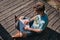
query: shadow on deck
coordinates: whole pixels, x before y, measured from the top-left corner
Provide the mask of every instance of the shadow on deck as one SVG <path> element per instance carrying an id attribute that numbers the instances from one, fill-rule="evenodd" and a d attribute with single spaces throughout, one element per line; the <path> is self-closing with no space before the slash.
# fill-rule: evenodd
<path id="1" fill-rule="evenodd" d="M 18 38 L 15 40 L 59 40 L 60 38 L 60 34 L 48 28 L 46 28 L 43 32 L 37 35 L 35 35 L 25 38 Z M 9 33 L 5 30 L 1 24 L 0 25 L 0 36 L 1 36 L 3 40 L 13 40 Z"/>
<path id="2" fill-rule="evenodd" d="M 46 28 L 43 32 L 37 35 L 35 35 L 25 38 L 20 38 L 22 39 L 18 38 L 15 40 L 60 40 L 60 34 L 48 28 Z"/>
<path id="3" fill-rule="evenodd" d="M 9 33 L 5 30 L 7 29 L 3 29 L 5 28 L 0 24 L 0 37 L 2 37 L 2 39 L 0 39 L 0 40 L 4 39 L 2 40 L 13 40 Z"/>

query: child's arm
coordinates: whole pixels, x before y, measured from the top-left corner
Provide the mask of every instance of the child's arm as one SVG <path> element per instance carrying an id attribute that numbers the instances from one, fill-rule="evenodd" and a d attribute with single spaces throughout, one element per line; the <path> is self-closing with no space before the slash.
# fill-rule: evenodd
<path id="1" fill-rule="evenodd" d="M 24 29 L 27 30 L 39 33 L 39 32 L 44 31 L 39 29 L 34 29 L 26 26 Z"/>
<path id="2" fill-rule="evenodd" d="M 37 32 L 38 33 L 44 30 L 36 29 L 30 28 L 27 30 Z"/>
<path id="3" fill-rule="evenodd" d="M 35 16 L 33 17 L 29 20 L 25 21 L 24 24 L 27 24 L 32 21 L 37 17 Z"/>
<path id="4" fill-rule="evenodd" d="M 30 21 L 32 21 L 37 17 L 35 16 L 31 18 Z"/>

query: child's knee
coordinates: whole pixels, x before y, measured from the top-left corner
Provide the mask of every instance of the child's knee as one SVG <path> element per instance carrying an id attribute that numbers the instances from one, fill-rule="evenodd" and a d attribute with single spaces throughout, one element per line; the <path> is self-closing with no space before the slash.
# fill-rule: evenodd
<path id="1" fill-rule="evenodd" d="M 24 36 L 22 35 L 24 34 L 20 33 L 20 37 Z"/>

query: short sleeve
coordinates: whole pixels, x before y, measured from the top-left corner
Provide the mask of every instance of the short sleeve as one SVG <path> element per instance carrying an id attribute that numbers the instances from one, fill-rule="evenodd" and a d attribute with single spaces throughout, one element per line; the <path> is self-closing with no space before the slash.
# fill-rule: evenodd
<path id="1" fill-rule="evenodd" d="M 45 24 L 45 21 L 42 20 L 39 25 L 39 29 L 42 30 L 44 30 L 45 26 L 44 28 Z"/>

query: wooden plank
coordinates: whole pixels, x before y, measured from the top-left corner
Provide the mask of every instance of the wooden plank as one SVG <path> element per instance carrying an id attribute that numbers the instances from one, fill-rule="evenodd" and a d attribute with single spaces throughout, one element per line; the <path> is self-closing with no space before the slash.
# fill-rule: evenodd
<path id="1" fill-rule="evenodd" d="M 15 27 L 15 29 L 10 32 L 9 32 L 11 36 L 15 35 L 17 33 L 17 29 Z"/>
<path id="2" fill-rule="evenodd" d="M 34 3 L 33 1 L 32 3 L 28 5 L 25 9 L 26 11 L 22 10 L 23 11 L 25 12 L 21 12 L 23 13 L 19 12 L 17 13 L 22 13 L 17 16 L 22 16 L 23 14 L 23 16 L 27 14 L 29 14 L 27 13 L 32 11 L 32 6 Z M 28 6 L 29 8 L 30 9 L 26 10 L 27 8 Z"/>
<path id="3" fill-rule="evenodd" d="M 4 1 L 0 2 L 0 6 L 8 1 L 10 0 L 2 0 Z"/>
<path id="4" fill-rule="evenodd" d="M 50 10 L 52 8 L 51 5 L 50 5 L 47 3 L 45 3 L 45 7 L 46 11 Z"/>
<path id="5" fill-rule="evenodd" d="M 60 34 L 60 24 L 56 31 L 57 32 Z"/>
<path id="6" fill-rule="evenodd" d="M 46 11 L 50 11 L 48 10 L 53 9 L 53 10 L 56 9 L 47 3 L 45 3 L 45 7 Z"/>
<path id="7" fill-rule="evenodd" d="M 52 20 L 55 15 L 56 17 L 57 11 L 55 11 L 48 16 L 50 22 L 51 18 Z"/>
<path id="8" fill-rule="evenodd" d="M 10 25 L 12 25 L 15 22 L 15 20 L 13 21 L 14 18 L 7 22 L 6 20 L 5 24 L 1 23 L 4 26 L 5 29 L 9 28 Z M 13 21 L 13 22 L 12 21 Z"/>
<path id="9" fill-rule="evenodd" d="M 6 18 L 12 14 L 13 13 L 14 13 L 19 10 L 31 3 L 34 1 L 31 1 L 29 2 L 25 5 L 17 8 L 13 10 L 10 11 L 12 12 L 7 13 L 3 16 L 0 17 L 1 20 L 0 21 Z"/>
<path id="10" fill-rule="evenodd" d="M 51 9 L 51 7 L 47 5 L 45 5 L 45 10 L 47 11 Z"/>
<path id="11" fill-rule="evenodd" d="M 16 0 L 9 0 L 7 1 L 2 4 L 0 4 L 0 8 L 3 6 L 10 4 L 12 2 Z"/>
<path id="12" fill-rule="evenodd" d="M 18 4 L 23 2 L 23 0 L 17 0 L 10 3 L 11 4 L 6 5 L 1 8 L 3 10 L 0 10 L 2 12 L 5 10 L 10 8 Z"/>
<path id="13" fill-rule="evenodd" d="M 7 13 L 8 13 L 13 10 L 20 6 L 26 4 L 24 3 L 28 2 L 27 0 L 26 2 L 22 2 L 22 3 L 19 2 L 18 4 L 14 5 L 10 8 L 6 9 L 8 10 L 3 11 L 1 15 L 0 16 L 2 16 L 6 14 Z"/>
<path id="14" fill-rule="evenodd" d="M 13 14 L 9 17 L 2 21 L 1 20 L 1 24 L 3 24 L 3 25 L 9 22 L 9 19 L 11 22 L 11 18 L 12 20 L 15 15 L 19 15 L 24 12 L 26 11 L 30 11 L 29 10 L 31 11 L 31 4 L 29 6 L 25 7 L 23 7 L 25 8 L 21 10 L 16 12 L 16 13 Z"/>
<path id="15" fill-rule="evenodd" d="M 11 34 L 10 35 L 14 35 L 13 34 L 14 31 L 16 34 L 17 31 L 15 27 L 15 24 L 11 24 L 13 25 L 10 25 L 8 29 L 5 30 L 9 31 L 7 32 Z M 13 33 L 11 33 L 11 32 L 12 32 Z"/>
<path id="16" fill-rule="evenodd" d="M 55 21 L 52 25 L 53 26 L 60 18 L 58 13 L 57 12 L 56 17 L 59 19 Z"/>
<path id="17" fill-rule="evenodd" d="M 20 1 L 19 4 L 14 5 L 10 8 L 3 12 L 2 12 L 1 16 L 2 15 L 8 12 L 21 5 L 25 3 L 25 2 L 20 4 Z M 9 7 L 11 6 L 10 4 Z"/>
<path id="18" fill-rule="evenodd" d="M 24 1 L 21 0 L 15 0 L 5 5 L 3 5 L 4 7 L 10 5 L 11 3 L 15 4 L 12 2 L 16 2 L 14 1 L 19 2 L 17 1 L 22 2 Z"/>
<path id="19" fill-rule="evenodd" d="M 14 19 L 10 21 L 4 25 L 3 25 L 5 29 L 6 29 L 10 28 L 8 27 L 15 23 L 15 20 Z"/>
<path id="20" fill-rule="evenodd" d="M 56 10 L 52 8 L 51 9 L 47 11 L 47 15 L 49 16 L 51 14 Z"/>
<path id="21" fill-rule="evenodd" d="M 30 14 L 34 11 L 30 11 L 27 15 L 24 16 L 31 18 L 33 14 L 31 16 Z"/>
<path id="22" fill-rule="evenodd" d="M 29 15 L 26 16 L 32 18 L 34 15 L 33 10 L 30 14 L 29 12 Z"/>
<path id="23" fill-rule="evenodd" d="M 15 15 L 18 15 L 22 13 L 23 12 L 27 11 L 29 8 L 25 8 L 27 9 L 23 9 L 19 11 L 18 10 L 18 14 L 17 12 L 13 14 L 9 17 L 0 22 L 2 25 L 6 24 L 7 23 L 13 19 Z"/>
<path id="24" fill-rule="evenodd" d="M 33 11 L 31 9 L 27 11 L 20 15 L 21 16 L 26 16 L 26 18 L 28 13 L 28 16 L 30 12 L 31 12 Z"/>
<path id="25" fill-rule="evenodd" d="M 0 10 L 1 8 L 0 13 L 3 7 L 4 9 L 4 6 L 9 4 L 13 2 L 14 1 L 16 0 L 10 0 L 5 3 L 1 5 L 0 6 Z"/>
<path id="26" fill-rule="evenodd" d="M 6 30 L 10 33 L 14 30 L 16 29 L 15 26 L 15 24 L 12 24 L 12 26 L 8 26 L 10 27 Z"/>
<path id="27" fill-rule="evenodd" d="M 52 27 L 54 30 L 59 30 L 57 29 L 60 25 L 60 19 L 58 20 L 57 21 Z"/>
<path id="28" fill-rule="evenodd" d="M 52 25 L 60 18 L 58 16 L 57 18 L 57 14 L 53 19 L 50 20 L 52 21 L 49 21 L 48 27 L 52 29 Z"/>
<path id="29" fill-rule="evenodd" d="M 3 21 L 1 21 L 4 24 L 4 21 L 6 22 L 5 20 L 7 20 L 8 23 L 9 19 L 10 19 L 15 16 L 14 15 L 17 15 L 17 12 L 22 12 L 25 11 L 26 9 L 20 10 L 10 16 L 11 16 L 3 20 Z M 13 15 L 13 16 L 12 16 Z"/>
<path id="30" fill-rule="evenodd" d="M 0 7 L 1 10 L 0 11 L 1 13 L 6 10 L 19 3 L 20 2 L 21 3 L 23 1 L 15 0 L 10 3 L 2 7 Z"/>

